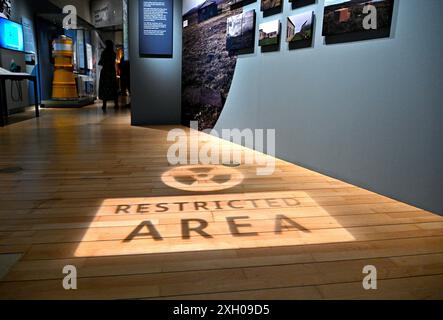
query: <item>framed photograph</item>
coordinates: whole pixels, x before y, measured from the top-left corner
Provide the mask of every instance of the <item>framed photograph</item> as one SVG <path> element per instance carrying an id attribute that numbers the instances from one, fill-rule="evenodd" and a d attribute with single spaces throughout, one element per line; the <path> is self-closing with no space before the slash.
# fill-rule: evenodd
<path id="1" fill-rule="evenodd" d="M 280 36 L 280 22 L 279 20 L 275 20 L 269 22 L 260 24 L 259 27 L 259 46 L 265 47 L 266 46 L 274 46 L 279 44 Z"/>
<path id="2" fill-rule="evenodd" d="M 354 34 L 359 36 L 353 37 L 352 41 L 374 38 L 389 37 L 391 28 L 394 0 L 325 0 L 324 18 L 323 25 L 323 36 L 327 37 L 341 35 Z"/>
<path id="3" fill-rule="evenodd" d="M 227 30 L 226 49 L 231 52 L 245 49 L 249 49 L 254 48 L 255 31 L 255 10 L 251 10 L 234 16 L 228 17 L 227 22 Z"/>
<path id="4" fill-rule="evenodd" d="M 295 9 L 296 9 L 310 5 L 316 4 L 317 0 L 289 0 L 290 4 L 291 3 L 293 11 Z"/>
<path id="5" fill-rule="evenodd" d="M 288 43 L 302 41 L 312 41 L 313 34 L 314 12 L 310 11 L 311 12 L 307 12 L 287 17 L 287 29 L 286 40 Z"/>
<path id="6" fill-rule="evenodd" d="M 283 3 L 283 0 L 261 0 L 261 11 L 267 11 L 275 9 L 281 8 Z"/>

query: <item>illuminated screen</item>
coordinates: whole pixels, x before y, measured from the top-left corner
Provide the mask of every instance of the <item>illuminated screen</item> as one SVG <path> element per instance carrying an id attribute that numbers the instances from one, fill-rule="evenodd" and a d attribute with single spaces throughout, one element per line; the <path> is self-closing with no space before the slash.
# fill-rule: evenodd
<path id="1" fill-rule="evenodd" d="M 0 47 L 6 49 L 14 50 L 19 51 L 24 51 L 24 43 L 23 30 L 22 25 L 8 20 L 0 17 Z"/>

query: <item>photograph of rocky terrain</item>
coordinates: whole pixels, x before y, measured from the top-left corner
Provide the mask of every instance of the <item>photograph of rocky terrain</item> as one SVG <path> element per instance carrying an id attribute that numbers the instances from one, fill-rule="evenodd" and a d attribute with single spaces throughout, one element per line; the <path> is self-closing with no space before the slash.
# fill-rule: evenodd
<path id="1" fill-rule="evenodd" d="M 367 5 L 375 6 L 377 10 L 377 31 L 389 30 L 391 26 L 393 7 L 393 0 L 352 0 L 348 1 L 338 0 L 326 0 L 325 5 L 323 29 L 323 36 L 329 36 L 349 33 L 366 32 L 370 32 L 374 30 L 365 30 L 363 26 L 363 21 L 366 15 L 363 12 L 363 8 Z"/>
<path id="2" fill-rule="evenodd" d="M 261 0 L 261 11 L 267 11 L 273 9 L 278 8 L 282 6 L 282 1 L 284 0 Z"/>
<path id="3" fill-rule="evenodd" d="M 188 0 L 197 5 L 184 4 L 185 11 L 183 17 L 186 26 L 183 30 L 183 59 L 182 82 L 182 123 L 189 126 L 190 121 L 199 121 L 199 130 L 210 129 L 214 127 L 222 111 L 229 92 L 235 69 L 237 57 L 229 53 L 226 47 L 227 19 L 231 16 L 241 13 L 243 9 L 230 10 L 230 1 L 224 0 L 210 0 L 204 1 Z"/>

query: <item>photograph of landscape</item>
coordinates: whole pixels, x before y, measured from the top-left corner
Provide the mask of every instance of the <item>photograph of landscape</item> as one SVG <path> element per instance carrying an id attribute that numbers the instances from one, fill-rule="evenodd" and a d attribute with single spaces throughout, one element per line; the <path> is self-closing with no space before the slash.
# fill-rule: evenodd
<path id="1" fill-rule="evenodd" d="M 190 121 L 199 121 L 199 130 L 210 129 L 214 127 L 222 111 L 229 92 L 237 61 L 237 57 L 226 50 L 226 42 L 227 22 L 228 18 L 234 15 L 241 14 L 242 9 L 231 10 L 229 0 L 183 0 L 183 41 L 182 64 L 182 124 L 189 126 Z"/>
<path id="2" fill-rule="evenodd" d="M 283 0 L 261 0 L 261 11 L 266 11 L 277 8 L 281 7 L 282 5 Z"/>
<path id="3" fill-rule="evenodd" d="M 277 45 L 279 44 L 280 30 L 280 22 L 279 20 L 275 20 L 269 22 L 260 24 L 259 27 L 259 45 L 262 46 L 270 46 Z"/>
<path id="4" fill-rule="evenodd" d="M 226 49 L 231 52 L 240 50 L 249 49 L 254 47 L 255 25 L 255 10 L 251 10 L 237 15 L 232 16 L 227 19 L 227 28 Z"/>
<path id="5" fill-rule="evenodd" d="M 313 10 L 308 12 L 295 15 L 287 17 L 287 31 L 286 42 L 294 42 L 306 40 L 308 41 L 312 40 L 313 32 L 313 20 L 314 14 Z"/>
<path id="6" fill-rule="evenodd" d="M 377 32 L 381 34 L 384 33 L 389 36 L 392 18 L 394 0 L 325 0 L 325 4 L 323 28 L 323 36 L 330 36 L 351 33 Z M 373 5 L 377 10 L 377 30 L 366 30 L 363 25 L 363 21 L 366 16 L 363 11 L 364 7 L 368 5 Z"/>

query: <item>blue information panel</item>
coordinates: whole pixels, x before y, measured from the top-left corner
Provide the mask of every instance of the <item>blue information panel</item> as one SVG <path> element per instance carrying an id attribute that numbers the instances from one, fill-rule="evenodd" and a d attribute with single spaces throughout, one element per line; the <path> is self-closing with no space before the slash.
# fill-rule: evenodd
<path id="1" fill-rule="evenodd" d="M 139 52 L 141 57 L 172 57 L 173 51 L 173 0 L 139 0 Z"/>

